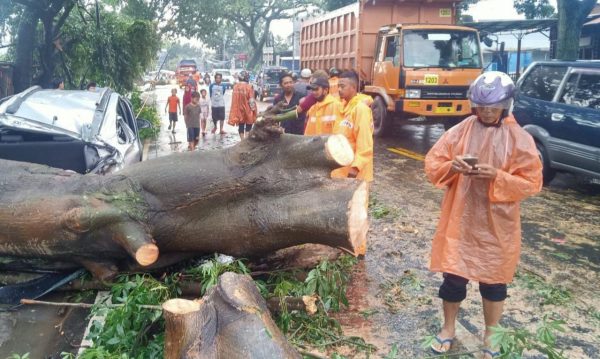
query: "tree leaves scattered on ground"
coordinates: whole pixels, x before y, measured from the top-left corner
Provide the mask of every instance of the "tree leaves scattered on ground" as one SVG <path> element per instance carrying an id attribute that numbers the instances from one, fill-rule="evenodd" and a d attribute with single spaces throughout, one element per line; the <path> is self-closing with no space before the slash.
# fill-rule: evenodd
<path id="1" fill-rule="evenodd" d="M 227 271 L 245 274 L 250 272 L 243 260 L 228 261 L 221 257 L 215 256 L 214 258 L 171 275 L 160 281 L 147 274 L 142 275 L 120 276 L 117 282 L 111 289 L 111 299 L 113 304 L 124 304 L 124 306 L 116 308 L 100 304 L 93 309 L 94 314 L 106 313 L 105 324 L 94 323 L 90 335 L 94 345 L 83 353 L 81 359 L 102 358 L 117 359 L 128 358 L 155 358 L 163 356 L 164 334 L 164 321 L 160 310 L 146 309 L 143 305 L 159 305 L 168 299 L 176 297 L 180 294 L 178 285 L 180 280 L 192 278 L 200 283 L 203 293 L 216 284 L 219 275 Z M 345 293 L 351 276 L 351 269 L 356 263 L 356 258 L 345 255 L 334 261 L 323 261 L 310 271 L 305 280 L 300 280 L 297 271 L 277 271 L 263 275 L 255 281 L 261 293 L 265 298 L 310 295 L 319 295 L 320 299 L 317 305 L 317 313 L 310 315 L 302 311 L 288 311 L 284 306 L 282 312 L 274 317 L 275 321 L 293 344 L 301 347 L 334 348 L 338 346 L 346 346 L 358 352 L 372 353 L 377 349 L 360 338 L 345 336 L 338 321 L 330 317 L 330 311 L 336 311 L 348 303 Z"/>

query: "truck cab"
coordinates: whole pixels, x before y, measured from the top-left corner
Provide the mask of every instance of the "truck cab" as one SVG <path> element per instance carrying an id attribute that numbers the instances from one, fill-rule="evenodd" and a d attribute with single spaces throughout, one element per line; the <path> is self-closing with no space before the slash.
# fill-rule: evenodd
<path id="1" fill-rule="evenodd" d="M 482 59 L 478 32 L 474 29 L 463 26 L 422 24 L 408 25 L 396 24 L 382 27 L 379 31 L 377 38 L 371 76 L 372 81 L 364 87 L 364 92 L 374 97 L 373 110 L 375 133 L 380 136 L 387 131 L 393 114 L 404 119 L 412 117 L 424 117 L 431 122 L 442 122 L 447 129 L 471 113 L 470 105 L 467 99 L 467 91 L 470 84 L 482 71 Z"/>

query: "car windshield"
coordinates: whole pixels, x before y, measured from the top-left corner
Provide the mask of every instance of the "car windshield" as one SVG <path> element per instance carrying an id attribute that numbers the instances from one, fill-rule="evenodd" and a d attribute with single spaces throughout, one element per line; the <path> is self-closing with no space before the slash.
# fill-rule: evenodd
<path id="1" fill-rule="evenodd" d="M 229 76 L 232 74 L 228 71 L 219 71 L 219 73 L 220 73 L 224 76 Z"/>
<path id="2" fill-rule="evenodd" d="M 405 30 L 403 33 L 404 45 L 404 64 L 408 67 L 433 67 L 456 68 L 481 68 L 480 51 L 480 47 L 475 31 L 469 31 L 427 30 Z"/>
<path id="3" fill-rule="evenodd" d="M 283 72 L 284 71 L 278 70 L 270 70 L 265 72 L 265 81 L 269 83 L 277 83 L 279 82 L 279 78 Z"/>

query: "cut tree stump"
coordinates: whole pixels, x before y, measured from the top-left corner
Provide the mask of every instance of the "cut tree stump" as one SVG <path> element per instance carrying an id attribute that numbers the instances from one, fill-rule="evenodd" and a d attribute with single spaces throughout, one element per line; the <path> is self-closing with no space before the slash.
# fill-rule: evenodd
<path id="1" fill-rule="evenodd" d="M 366 251 L 368 187 L 365 182 L 352 179 L 330 179 L 330 170 L 350 164 L 354 156 L 351 148 L 344 136 L 314 137 L 283 135 L 273 122 L 263 121 L 256 124 L 249 138 L 228 149 L 174 154 L 136 164 L 110 175 L 82 175 L 37 164 L 0 160 L 0 255 L 47 260 L 84 266 L 97 278 L 106 280 L 133 263 L 144 268 L 160 267 L 191 256 L 216 252 L 245 258 L 260 257 L 277 250 L 305 243 L 316 243 L 343 249 L 357 255 Z"/>
<path id="2" fill-rule="evenodd" d="M 261 296 L 255 284 L 249 276 L 228 272 L 221 275 L 216 286 L 211 289 L 205 297 L 197 301 L 181 299 L 173 299 L 163 303 L 163 314 L 165 318 L 165 359 L 260 359 L 301 358 L 300 354 L 293 348 L 271 318 L 265 301 Z"/>

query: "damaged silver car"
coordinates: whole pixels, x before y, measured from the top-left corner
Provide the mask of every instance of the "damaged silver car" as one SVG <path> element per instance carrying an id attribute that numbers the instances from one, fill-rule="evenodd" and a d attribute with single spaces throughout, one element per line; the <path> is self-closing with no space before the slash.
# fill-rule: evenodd
<path id="1" fill-rule="evenodd" d="M 142 160 L 142 149 L 138 129 L 150 127 L 150 123 L 142 119 L 136 119 L 128 99 L 109 89 L 103 89 L 97 92 L 83 91 L 48 90 L 38 87 L 32 87 L 23 92 L 0 101 L 0 158 L 19 161 L 37 163 L 82 173 L 95 173 L 102 174 L 115 171 L 131 163 L 138 162 Z"/>

